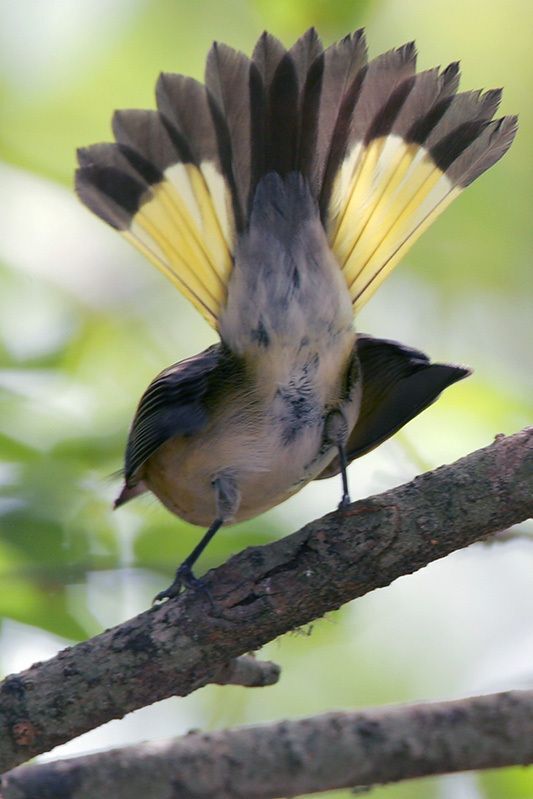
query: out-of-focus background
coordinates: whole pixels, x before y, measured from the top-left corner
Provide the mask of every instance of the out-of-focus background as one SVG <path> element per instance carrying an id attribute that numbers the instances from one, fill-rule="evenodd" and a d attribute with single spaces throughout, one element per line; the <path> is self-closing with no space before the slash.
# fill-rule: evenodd
<path id="1" fill-rule="evenodd" d="M 520 114 L 521 131 L 508 156 L 465 193 L 423 238 L 359 317 L 358 329 L 420 347 L 434 359 L 469 364 L 476 371 L 387 444 L 349 468 L 354 499 L 400 484 L 418 473 L 489 443 L 496 433 L 513 433 L 532 419 L 532 129 L 533 61 L 531 55 L 532 6 L 529 0 L 289 0 L 45 0 L 1 0 L 0 5 L 0 86 L 3 115 L 0 136 L 0 575 L 0 668 L 3 674 L 19 670 L 144 609 L 198 539 L 200 531 L 173 518 L 150 499 L 140 499 L 115 514 L 111 512 L 128 426 L 141 392 L 160 369 L 213 343 L 214 335 L 200 317 L 156 271 L 114 233 L 79 204 L 71 189 L 75 147 L 110 138 L 109 119 L 114 108 L 153 107 L 153 86 L 160 70 L 182 72 L 201 78 L 206 51 L 215 37 L 249 53 L 264 27 L 289 44 L 310 25 L 317 26 L 326 44 L 364 24 L 372 55 L 415 37 L 422 69 L 461 58 L 464 88 L 505 86 L 502 112 Z M 280 685 L 262 690 L 210 686 L 188 698 L 169 700 L 99 729 L 52 753 L 57 756 L 184 732 L 385 703 L 453 697 L 533 685 L 533 545 L 523 524 L 523 537 L 504 544 L 473 546 L 350 605 L 313 625 L 310 635 L 284 636 L 263 652 L 283 665 Z M 341 488 L 335 480 L 312 485 L 268 515 L 219 534 L 202 560 L 201 569 L 211 568 L 245 545 L 269 542 L 335 506 Z M 533 770 L 511 769 L 478 776 L 471 774 L 374 789 L 374 799 L 524 799 L 533 796 Z"/>

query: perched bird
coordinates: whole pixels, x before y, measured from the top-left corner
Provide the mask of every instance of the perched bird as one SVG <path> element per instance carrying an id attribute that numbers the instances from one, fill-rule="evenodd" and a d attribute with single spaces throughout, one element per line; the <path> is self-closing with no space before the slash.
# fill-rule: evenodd
<path id="1" fill-rule="evenodd" d="M 184 587 L 199 584 L 191 568 L 215 532 L 224 524 L 249 519 L 287 499 L 311 480 L 342 474 L 342 507 L 349 501 L 346 464 L 381 443 L 436 399 L 443 389 L 470 373 L 466 368 L 433 363 L 422 353 L 398 343 L 355 333 L 354 317 L 418 237 L 461 191 L 506 153 L 517 129 L 515 116 L 492 120 L 500 99 L 500 90 L 458 92 L 458 63 L 417 73 L 415 46 L 410 43 L 369 60 L 362 29 L 324 50 L 315 29 L 310 29 L 288 50 L 268 32 L 260 36 L 251 59 L 223 44 L 214 43 L 207 57 L 205 85 L 182 75 L 162 73 L 156 88 L 157 110 L 118 110 L 113 117 L 114 142 L 81 148 L 75 186 L 82 201 L 143 253 L 191 301 L 220 335 L 220 343 L 161 372 L 142 395 L 129 435 L 125 459 L 125 482 L 116 507 L 149 489 L 175 515 L 209 530 L 177 571 L 175 581 L 155 599 L 173 597 Z"/>

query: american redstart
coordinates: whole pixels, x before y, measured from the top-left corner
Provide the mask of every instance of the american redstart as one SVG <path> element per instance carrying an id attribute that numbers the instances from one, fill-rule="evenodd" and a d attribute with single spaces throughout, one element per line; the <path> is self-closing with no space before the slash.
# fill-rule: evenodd
<path id="1" fill-rule="evenodd" d="M 381 443 L 436 399 L 441 391 L 470 372 L 462 367 L 431 363 L 423 353 L 398 343 L 355 333 L 353 318 L 418 237 L 459 193 L 500 158 L 510 146 L 518 126 L 514 116 L 493 120 L 502 93 L 498 90 L 458 92 L 458 63 L 417 73 L 413 42 L 368 61 L 362 29 L 324 50 L 315 29 L 310 29 L 288 50 L 268 32 L 260 36 L 251 58 L 216 42 L 207 57 L 205 85 L 187 76 L 163 73 L 157 82 L 157 110 L 118 110 L 112 119 L 115 141 L 80 149 L 76 185 L 81 201 L 145 254 L 201 312 L 220 335 L 220 343 L 161 372 L 142 396 L 129 435 L 125 460 L 125 482 L 116 507 L 149 489 L 175 515 L 209 529 L 158 600 L 176 595 L 182 587 L 198 584 L 191 568 L 215 532 L 224 524 L 249 519 L 287 499 L 311 480 L 342 474 L 342 506 L 349 502 L 346 464 Z"/>

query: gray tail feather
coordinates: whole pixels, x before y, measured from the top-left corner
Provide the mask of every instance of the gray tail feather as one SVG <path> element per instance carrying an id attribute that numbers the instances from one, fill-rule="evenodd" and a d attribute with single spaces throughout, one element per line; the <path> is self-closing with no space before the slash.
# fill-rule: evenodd
<path id="1" fill-rule="evenodd" d="M 251 59 L 225 45 L 215 43 L 207 56 L 205 86 L 189 77 L 163 73 L 157 84 L 157 111 L 122 110 L 114 116 L 115 143 L 96 145 L 80 150 L 76 183 L 79 196 L 94 212 L 115 227 L 125 230 L 154 185 L 161 181 L 165 169 L 172 164 L 211 162 L 230 188 L 237 232 L 247 228 L 256 188 L 262 177 L 274 171 L 283 177 L 296 170 L 306 178 L 326 223 L 332 184 L 344 159 L 355 144 L 393 133 L 428 149 L 436 163 L 458 185 L 465 186 L 499 159 L 509 147 L 516 129 L 516 117 L 492 121 L 500 96 L 498 91 L 457 93 L 459 76 L 457 64 L 416 74 L 416 51 L 412 43 L 383 54 L 368 63 L 364 31 L 359 30 L 324 50 L 316 32 L 312 27 L 288 50 L 268 32 L 259 37 Z"/>

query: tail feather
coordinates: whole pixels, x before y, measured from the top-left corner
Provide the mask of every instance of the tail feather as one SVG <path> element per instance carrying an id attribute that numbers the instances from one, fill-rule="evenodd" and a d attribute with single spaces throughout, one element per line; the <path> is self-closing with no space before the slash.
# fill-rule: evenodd
<path id="1" fill-rule="evenodd" d="M 161 73 L 156 85 L 156 99 L 158 109 L 166 123 L 186 142 L 196 164 L 200 164 L 204 161 L 213 161 L 221 172 L 223 159 L 214 121 L 211 114 L 209 95 L 205 86 L 192 78 L 170 73 Z"/>
<path id="2" fill-rule="evenodd" d="M 180 143 L 176 149 L 175 164 L 187 163 L 187 159 L 180 156 L 181 141 L 186 142 L 194 164 L 200 172 L 207 191 L 210 195 L 224 242 L 231 250 L 234 243 L 236 213 L 234 203 L 236 194 L 232 168 L 232 156 L 229 132 L 224 117 L 214 102 L 205 86 L 194 79 L 175 74 L 161 73 L 156 88 L 156 98 L 159 111 L 166 127 L 170 130 L 172 138 Z"/>
<path id="3" fill-rule="evenodd" d="M 167 168 L 175 163 L 177 154 L 181 163 L 195 163 L 188 140 L 170 125 L 165 124 L 165 119 L 158 111 L 140 110 L 119 110 L 114 113 L 112 120 L 112 128 L 116 142 L 142 155 L 144 159 L 156 167 L 161 176 Z"/>
<path id="4" fill-rule="evenodd" d="M 454 90 L 446 80 L 446 71 L 441 74 L 439 68 L 434 68 L 420 73 L 404 82 L 409 85 L 410 89 L 390 128 L 390 132 L 394 133 L 402 138 L 407 138 L 408 134 L 416 120 L 425 117 L 435 105 L 439 101 L 445 98 Z"/>
<path id="5" fill-rule="evenodd" d="M 364 31 L 360 29 L 353 34 L 332 45 L 316 58 L 308 72 L 303 101 L 302 118 L 302 139 L 300 151 L 300 170 L 308 177 L 313 193 L 321 199 L 321 210 L 324 217 L 327 213 L 327 193 L 324 189 L 326 169 L 329 162 L 331 174 L 337 169 L 344 152 L 344 146 L 352 110 L 351 105 L 344 101 L 357 76 L 367 61 L 367 51 Z"/>
<path id="6" fill-rule="evenodd" d="M 313 63 L 323 52 L 323 47 L 319 36 L 315 28 L 311 27 L 302 35 L 288 51 L 295 67 L 297 81 L 301 97 L 308 73 Z"/>
<path id="7" fill-rule="evenodd" d="M 492 90 L 484 93 L 480 91 L 471 91 L 455 94 L 447 98 L 443 103 L 444 110 L 438 121 L 428 132 L 425 139 L 413 139 L 430 151 L 448 136 L 452 134 L 463 124 L 492 118 L 498 107 L 501 97 L 501 90 Z"/>
<path id="8" fill-rule="evenodd" d="M 115 227 L 169 277 L 215 327 L 227 298 L 227 287 L 238 237 L 247 229 L 257 185 L 272 171 L 284 176 L 294 171 L 303 173 L 320 208 L 323 225 L 350 292 L 355 311 L 363 305 L 425 229 L 463 189 L 504 155 L 517 129 L 515 116 L 493 120 L 501 95 L 501 90 L 457 92 L 459 79 L 458 63 L 416 74 L 416 52 L 413 42 L 367 61 L 364 32 L 360 30 L 324 50 L 316 31 L 311 28 L 288 50 L 268 32 L 259 37 L 251 59 L 223 44 L 214 44 L 207 58 L 205 86 L 190 78 L 162 73 L 156 89 L 158 111 L 118 111 L 112 122 L 116 143 L 96 145 L 80 150 L 76 182 L 79 195 L 91 210 Z"/>
<path id="9" fill-rule="evenodd" d="M 276 172 L 283 176 L 294 170 L 297 160 L 300 118 L 298 105 L 299 91 L 296 68 L 291 53 L 286 53 L 279 63 L 268 89 L 266 104 L 265 174 Z"/>
<path id="10" fill-rule="evenodd" d="M 117 144 L 94 145 L 79 152 L 80 168 L 77 178 L 77 188 L 84 202 L 109 223 L 123 231 L 124 235 L 176 285 L 204 314 L 209 320 L 214 319 L 225 293 L 225 287 L 231 266 L 229 231 L 223 231 L 221 225 L 224 215 L 213 206 L 217 192 L 209 186 L 195 163 L 186 139 L 167 123 L 158 111 L 117 111 L 112 122 Z"/>
<path id="11" fill-rule="evenodd" d="M 433 71 L 408 78 L 397 87 L 375 118 L 367 135 L 366 146 L 353 148 L 351 158 L 346 158 L 337 177 L 336 191 L 331 204 L 333 246 L 345 274 L 356 311 L 365 303 L 421 234 L 466 186 L 465 168 L 473 167 L 472 158 L 481 153 L 485 156 L 477 176 L 502 156 L 512 141 L 516 125 L 512 123 L 506 127 L 507 136 L 498 135 L 488 154 L 484 132 L 501 99 L 499 90 L 450 94 L 456 87 L 457 65 L 451 65 L 436 82 Z"/>
<path id="12" fill-rule="evenodd" d="M 352 111 L 349 136 L 347 142 L 347 150 L 351 150 L 359 142 L 368 141 L 372 135 L 372 126 L 378 116 L 386 107 L 398 86 L 406 79 L 414 75 L 416 67 L 416 51 L 414 43 L 410 42 L 402 47 L 389 51 L 374 59 L 369 63 L 356 104 Z M 403 99 L 396 100 L 400 106 Z"/>
<path id="13" fill-rule="evenodd" d="M 252 73 L 256 69 L 250 60 L 243 54 L 223 44 L 215 42 L 208 54 L 205 73 L 205 83 L 212 102 L 216 105 L 226 123 L 229 138 L 230 158 L 236 204 L 236 215 L 239 222 L 238 228 L 241 229 L 247 208 L 251 185 L 253 140 L 252 135 L 252 106 L 250 92 Z"/>
<path id="14" fill-rule="evenodd" d="M 466 187 L 501 158 L 507 151 L 511 145 L 516 133 L 518 122 L 518 117 L 512 115 L 496 120 L 487 123 L 478 138 L 469 145 L 450 167 L 448 171 L 451 180 L 459 184 L 463 187 Z"/>
<path id="15" fill-rule="evenodd" d="M 252 60 L 259 72 L 265 90 L 267 93 L 277 68 L 281 60 L 287 52 L 285 47 L 277 38 L 265 31 L 260 36 L 254 48 L 252 56 Z"/>
<path id="16" fill-rule="evenodd" d="M 117 230 L 127 230 L 133 216 L 143 201 L 152 197 L 149 182 L 134 169 L 125 154 L 125 149 L 112 144 L 102 143 L 79 149 L 77 154 L 80 167 L 76 176 L 76 187 L 84 203 L 97 215 Z"/>

